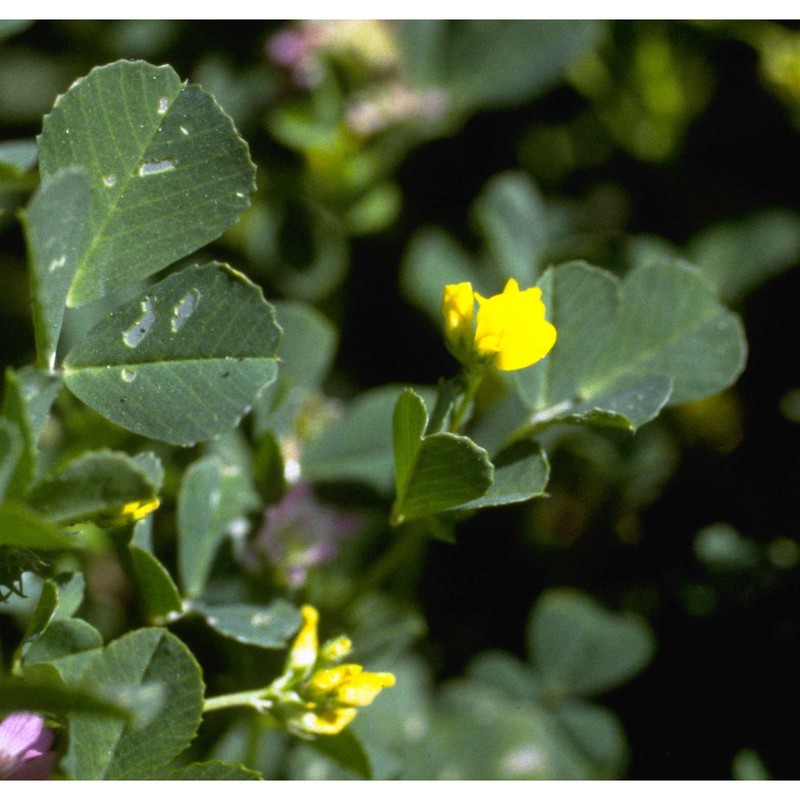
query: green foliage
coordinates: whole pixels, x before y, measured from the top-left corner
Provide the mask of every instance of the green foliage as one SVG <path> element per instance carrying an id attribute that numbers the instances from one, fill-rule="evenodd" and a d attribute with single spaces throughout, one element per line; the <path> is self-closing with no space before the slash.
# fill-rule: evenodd
<path id="1" fill-rule="evenodd" d="M 85 668 L 73 676 L 77 684 L 101 686 L 113 697 L 129 697 L 137 690 L 145 689 L 157 698 L 157 710 L 145 724 L 131 725 L 123 722 L 99 719 L 85 714 L 72 714 L 70 720 L 70 746 L 65 761 L 65 768 L 71 777 L 78 780 L 103 779 L 113 780 L 154 778 L 176 756 L 186 748 L 200 724 L 203 692 L 200 668 L 185 645 L 166 630 L 153 629 L 135 631 L 115 641 L 95 657 L 87 660 Z"/>
<path id="2" fill-rule="evenodd" d="M 52 181 L 60 170 L 77 167 L 86 171 L 93 187 L 92 201 L 68 299 L 69 306 L 80 306 L 148 276 L 217 237 L 236 220 L 248 204 L 248 195 L 253 191 L 255 170 L 246 145 L 238 136 L 231 121 L 211 97 L 199 87 L 183 84 L 172 68 L 124 61 L 95 69 L 57 100 L 52 112 L 45 117 L 38 148 L 43 181 Z M 58 235 L 58 229 L 46 231 L 48 235 Z"/>
<path id="3" fill-rule="evenodd" d="M 260 290 L 239 273 L 226 266 L 213 263 L 187 269 L 166 278 L 137 299 L 124 304 L 91 330 L 84 341 L 71 350 L 64 362 L 64 384 L 85 403 L 123 427 L 163 441 L 188 446 L 217 435 L 233 427 L 253 403 L 259 392 L 276 378 L 275 358 L 281 334 L 272 309 L 264 300 Z"/>
<path id="4" fill-rule="evenodd" d="M 785 597 L 800 551 L 785 530 L 762 542 L 733 511 L 694 523 L 680 492 L 654 507 L 677 468 L 685 482 L 703 472 L 702 493 L 714 507 L 744 485 L 784 524 L 778 488 L 793 478 L 739 481 L 726 455 L 770 417 L 754 388 L 765 373 L 736 387 L 748 349 L 740 318 L 727 308 L 800 258 L 799 217 L 787 208 L 764 208 L 746 169 L 725 175 L 723 151 L 696 118 L 703 111 L 718 121 L 728 82 L 712 80 L 727 41 L 756 54 L 748 92 L 757 97 L 760 80 L 773 94 L 740 137 L 796 126 L 798 37 L 779 23 L 615 23 L 588 21 L 309 21 L 229 28 L 180 21 L 0 22 L 0 121 L 20 139 L 0 144 L 0 227 L 11 226 L 2 251 L 3 393 L 0 424 L 0 720 L 13 710 L 41 714 L 54 733 L 54 777 L 78 780 L 441 779 L 619 779 L 647 746 L 625 739 L 630 715 L 645 730 L 638 700 L 662 726 L 662 674 L 646 673 L 665 624 L 675 648 L 687 614 L 698 632 L 720 636 L 719 619 L 750 620 L 776 608 L 752 650 L 766 662 L 768 630 L 793 642 Z M 525 370 L 503 371 L 490 355 L 458 364 L 448 358 L 441 325 L 481 340 L 479 308 L 511 278 L 538 289 L 559 338 L 549 355 Z M 755 751 L 735 741 L 733 771 L 739 779 L 769 776 Z M 464 281 L 480 295 L 442 320 L 442 289 Z M 141 58 L 180 64 L 209 91 Z M 695 748 L 698 734 L 689 729 L 675 750 Z M 776 328 L 754 350 L 787 337 Z M 662 644 L 658 660 L 682 659 Z M 497 321 L 492 336 L 516 335 Z"/>

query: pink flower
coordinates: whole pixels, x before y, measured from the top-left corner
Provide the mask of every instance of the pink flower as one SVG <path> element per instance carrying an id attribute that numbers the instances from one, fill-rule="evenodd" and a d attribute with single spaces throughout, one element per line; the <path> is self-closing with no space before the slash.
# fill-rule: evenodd
<path id="1" fill-rule="evenodd" d="M 361 527 L 363 520 L 358 514 L 345 513 L 316 499 L 311 482 L 299 482 L 290 488 L 279 503 L 266 511 L 262 527 L 246 559 L 247 566 L 253 567 L 264 558 L 274 566 L 286 585 L 294 589 L 305 585 L 310 568 L 332 561 L 337 555 L 341 540 L 353 534 Z"/>
<path id="2" fill-rule="evenodd" d="M 44 727 L 44 720 L 38 715 L 27 712 L 15 712 L 4 719 L 0 726 L 0 779 L 11 780 L 48 780 L 57 754 L 50 752 L 53 740 L 53 733 Z"/>

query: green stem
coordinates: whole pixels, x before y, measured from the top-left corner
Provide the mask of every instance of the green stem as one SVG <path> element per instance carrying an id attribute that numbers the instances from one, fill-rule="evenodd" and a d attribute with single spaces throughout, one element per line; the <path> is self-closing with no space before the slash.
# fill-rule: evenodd
<path id="1" fill-rule="evenodd" d="M 458 405 L 454 410 L 449 428 L 450 433 L 458 433 L 462 424 L 465 415 L 474 399 L 476 394 L 485 374 L 483 370 L 473 370 L 465 370 L 464 378 L 466 386 L 464 392 Z"/>
<path id="2" fill-rule="evenodd" d="M 261 689 L 242 692 L 229 694 L 205 699 L 203 706 L 203 713 L 234 707 L 249 706 L 262 712 L 272 706 L 272 700 L 263 699 L 268 690 Z"/>

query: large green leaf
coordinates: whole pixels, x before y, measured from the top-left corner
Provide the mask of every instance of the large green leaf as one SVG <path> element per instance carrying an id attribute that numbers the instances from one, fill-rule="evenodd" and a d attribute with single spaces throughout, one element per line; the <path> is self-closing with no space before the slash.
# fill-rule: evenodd
<path id="1" fill-rule="evenodd" d="M 589 695 L 608 690 L 631 678 L 645 667 L 652 657 L 655 647 L 654 637 L 646 623 L 636 616 L 610 613 L 603 608 L 592 598 L 576 591 L 555 589 L 547 591 L 539 600 L 533 610 L 528 631 L 528 648 L 531 659 L 543 679 L 547 693 L 556 701 L 568 695 Z"/>
<path id="2" fill-rule="evenodd" d="M 132 716 L 130 707 L 122 700 L 111 699 L 102 693 L 102 687 L 97 686 L 92 688 L 76 687 L 66 687 L 56 681 L 41 676 L 20 678 L 0 676 L 0 713 L 19 711 L 54 713 L 69 711 L 80 711 L 95 715 L 103 715 L 120 720 L 126 719 Z"/>
<path id="3" fill-rule="evenodd" d="M 87 172 L 95 189 L 84 242 L 68 298 L 69 306 L 80 306 L 156 272 L 219 236 L 239 217 L 249 203 L 248 196 L 254 189 L 255 170 L 245 142 L 238 136 L 231 120 L 202 88 L 182 83 L 170 66 L 155 67 L 140 61 L 123 61 L 93 69 L 88 76 L 75 82 L 66 94 L 58 98 L 52 112 L 45 117 L 39 143 L 40 170 L 44 181 L 51 180 L 59 170 L 78 166 Z"/>
<path id="4" fill-rule="evenodd" d="M 200 723 L 204 689 L 200 669 L 190 652 L 179 639 L 163 629 L 143 629 L 127 634 L 106 647 L 99 656 L 91 660 L 78 679 L 79 685 L 101 686 L 112 697 L 126 698 L 146 687 L 155 690 L 162 699 L 157 711 L 145 724 L 136 726 L 82 714 L 73 714 L 70 720 L 69 749 L 63 765 L 72 778 L 80 780 L 109 779 L 147 779 L 155 776 L 188 746 Z"/>
<path id="5" fill-rule="evenodd" d="M 534 427 L 554 420 L 595 421 L 634 429 L 655 417 L 666 403 L 682 403 L 713 393 L 731 384 L 743 369 L 747 343 L 738 317 L 721 306 L 701 274 L 681 262 L 653 262 L 633 270 L 621 283 L 609 273 L 581 263 L 570 263 L 547 271 L 540 282 L 548 315 L 558 329 L 558 339 L 552 352 L 538 364 L 513 374 L 520 396 L 531 411 Z"/>
<path id="6" fill-rule="evenodd" d="M 396 525 L 405 520 L 428 516 L 447 511 L 484 495 L 492 484 L 493 468 L 485 451 L 466 437 L 446 432 L 424 435 L 428 417 L 423 399 L 411 389 L 405 389 L 396 402 L 393 423 L 396 499 L 391 514 Z"/>
<path id="7" fill-rule="evenodd" d="M 92 199 L 92 188 L 88 174 L 78 170 L 66 170 L 57 174 L 53 179 L 39 187 L 22 216 L 30 261 L 34 330 L 39 363 L 53 369 L 55 362 L 56 350 L 64 318 L 68 290 L 75 274 L 83 243 L 86 224 Z"/>
<path id="8" fill-rule="evenodd" d="M 280 333 L 272 307 L 264 300 L 261 290 L 239 273 L 227 266 L 213 263 L 190 268 L 167 277 L 140 298 L 124 304 L 93 328 L 88 337 L 69 352 L 64 362 L 64 379 L 68 388 L 84 402 L 110 420 L 130 430 L 171 443 L 188 446 L 234 427 L 261 390 L 274 380 Z"/>
<path id="9" fill-rule="evenodd" d="M 116 526 L 135 520 L 138 511 L 156 501 L 156 490 L 148 475 L 133 458 L 124 453 L 109 451 L 94 451 L 82 455 L 70 462 L 56 473 L 47 477 L 35 485 L 27 497 L 29 504 L 51 519 L 63 525 L 80 521 L 93 521 L 100 525 Z"/>

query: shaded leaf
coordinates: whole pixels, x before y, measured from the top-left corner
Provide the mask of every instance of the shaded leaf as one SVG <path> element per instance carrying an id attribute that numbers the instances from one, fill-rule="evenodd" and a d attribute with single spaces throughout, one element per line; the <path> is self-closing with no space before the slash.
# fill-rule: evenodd
<path id="1" fill-rule="evenodd" d="M 145 607 L 149 620 L 166 620 L 170 614 L 181 612 L 182 608 L 181 598 L 177 588 L 168 571 L 154 555 L 144 548 L 131 544 L 129 550 L 141 600 Z"/>
<path id="2" fill-rule="evenodd" d="M 266 605 L 244 604 L 220 605 L 211 605 L 195 602 L 191 607 L 203 616 L 208 624 L 219 633 L 240 642 L 268 649 L 284 649 L 300 627 L 302 620 L 297 608 L 287 601 L 279 599 Z"/>
<path id="3" fill-rule="evenodd" d="M 655 640 L 647 624 L 637 616 L 609 613 L 589 596 L 570 590 L 549 590 L 542 595 L 533 610 L 528 631 L 528 646 L 530 657 L 545 681 L 546 689 L 552 697 L 560 698 L 568 694 L 589 695 L 608 690 L 627 680 L 642 670 L 650 660 L 655 648 Z"/>
<path id="4" fill-rule="evenodd" d="M 102 647 L 103 643 L 102 635 L 93 626 L 81 619 L 54 619 L 41 636 L 26 645 L 23 652 L 24 664 L 52 663 L 60 659 L 74 654 L 96 649 Z"/>
<path id="5" fill-rule="evenodd" d="M 179 271 L 152 287 L 145 296 L 124 304 L 93 328 L 84 341 L 71 350 L 64 362 L 64 380 L 71 392 L 111 421 L 143 435 L 184 446 L 208 439 L 234 427 L 262 389 L 275 379 L 277 368 L 275 359 L 280 338 L 272 307 L 264 300 L 261 290 L 239 273 L 226 266 L 212 263 Z"/>
<path id="6" fill-rule="evenodd" d="M 37 549 L 71 549 L 76 547 L 75 538 L 60 532 L 59 528 L 49 519 L 33 509 L 17 503 L 7 502 L 0 504 L 0 545 L 10 545 L 18 547 Z"/>
<path id="7" fill-rule="evenodd" d="M 539 445 L 531 441 L 523 440 L 514 443 L 504 449 L 493 459 L 494 469 L 492 485 L 485 494 L 471 501 L 457 506 L 461 510 L 474 509 L 522 502 L 543 495 L 549 478 L 549 465 L 546 455 Z"/>
<path id="8" fill-rule="evenodd" d="M 196 763 L 166 772 L 159 776 L 159 780 L 169 781 L 180 780 L 262 780 L 261 774 L 240 764 L 225 763 L 220 761 L 209 761 Z"/>
<path id="9" fill-rule="evenodd" d="M 54 369 L 56 350 L 63 323 L 68 291 L 77 267 L 92 199 L 92 186 L 86 173 L 76 170 L 67 170 L 59 173 L 38 188 L 22 217 L 29 255 L 34 329 L 38 361 L 43 366 Z"/>
<path id="10" fill-rule="evenodd" d="M 365 391 L 350 403 L 341 418 L 332 422 L 319 437 L 308 443 L 301 453 L 301 467 L 303 476 L 316 481 L 336 480 L 361 482 L 383 493 L 390 493 L 394 478 L 394 463 L 392 453 L 392 417 L 394 405 L 403 387 L 390 385 Z M 419 388 L 418 393 L 427 401 L 432 403 L 436 397 L 431 390 Z"/>
<path id="11" fill-rule="evenodd" d="M 80 167 L 89 175 L 94 191 L 85 239 L 68 299 L 69 306 L 80 306 L 150 275 L 222 234 L 248 206 L 248 196 L 254 189 L 255 168 L 250 159 L 247 145 L 238 135 L 231 121 L 210 95 L 198 86 L 183 84 L 170 66 L 155 67 L 140 61 L 121 61 L 93 69 L 86 77 L 75 82 L 44 119 L 39 145 L 40 170 L 45 183 L 63 168 Z"/>
<path id="12" fill-rule="evenodd" d="M 22 496 L 35 476 L 38 452 L 38 443 L 44 429 L 48 414 L 61 385 L 60 376 L 34 367 L 26 367 L 17 371 L 7 368 L 5 374 L 5 390 L 3 408 L 4 416 L 17 426 L 23 437 L 23 451 L 7 491 L 9 496 Z"/>
<path id="13" fill-rule="evenodd" d="M 178 529 L 178 575 L 186 596 L 192 597 L 200 594 L 210 574 L 214 559 L 231 523 L 243 514 L 242 496 L 238 490 L 240 473 L 226 465 L 215 455 L 193 462 L 184 474 L 178 499 L 177 519 Z"/>
<path id="14" fill-rule="evenodd" d="M 23 453 L 24 442 L 18 426 L 4 417 L 0 417 L 0 501 L 5 498 L 7 488 L 16 471 Z"/>
<path id="15" fill-rule="evenodd" d="M 115 526 L 133 521 L 140 510 L 156 502 L 155 489 L 148 476 L 133 458 L 124 453 L 109 451 L 93 451 L 77 457 L 54 474 L 43 479 L 30 492 L 28 498 L 30 505 L 51 519 L 63 525 L 80 521 L 92 521 L 99 525 Z"/>
<path id="16" fill-rule="evenodd" d="M 110 780 L 145 779 L 157 776 L 189 743 L 200 723 L 204 689 L 200 669 L 190 652 L 179 639 L 163 629 L 146 629 L 129 633 L 106 647 L 99 656 L 91 660 L 79 679 L 82 684 L 102 686 L 111 696 L 136 697 L 136 691 L 146 687 L 154 690 L 161 700 L 157 712 L 145 723 L 137 726 L 80 714 L 71 714 L 69 749 L 63 765 L 70 776 L 79 780 L 106 779 Z"/>

